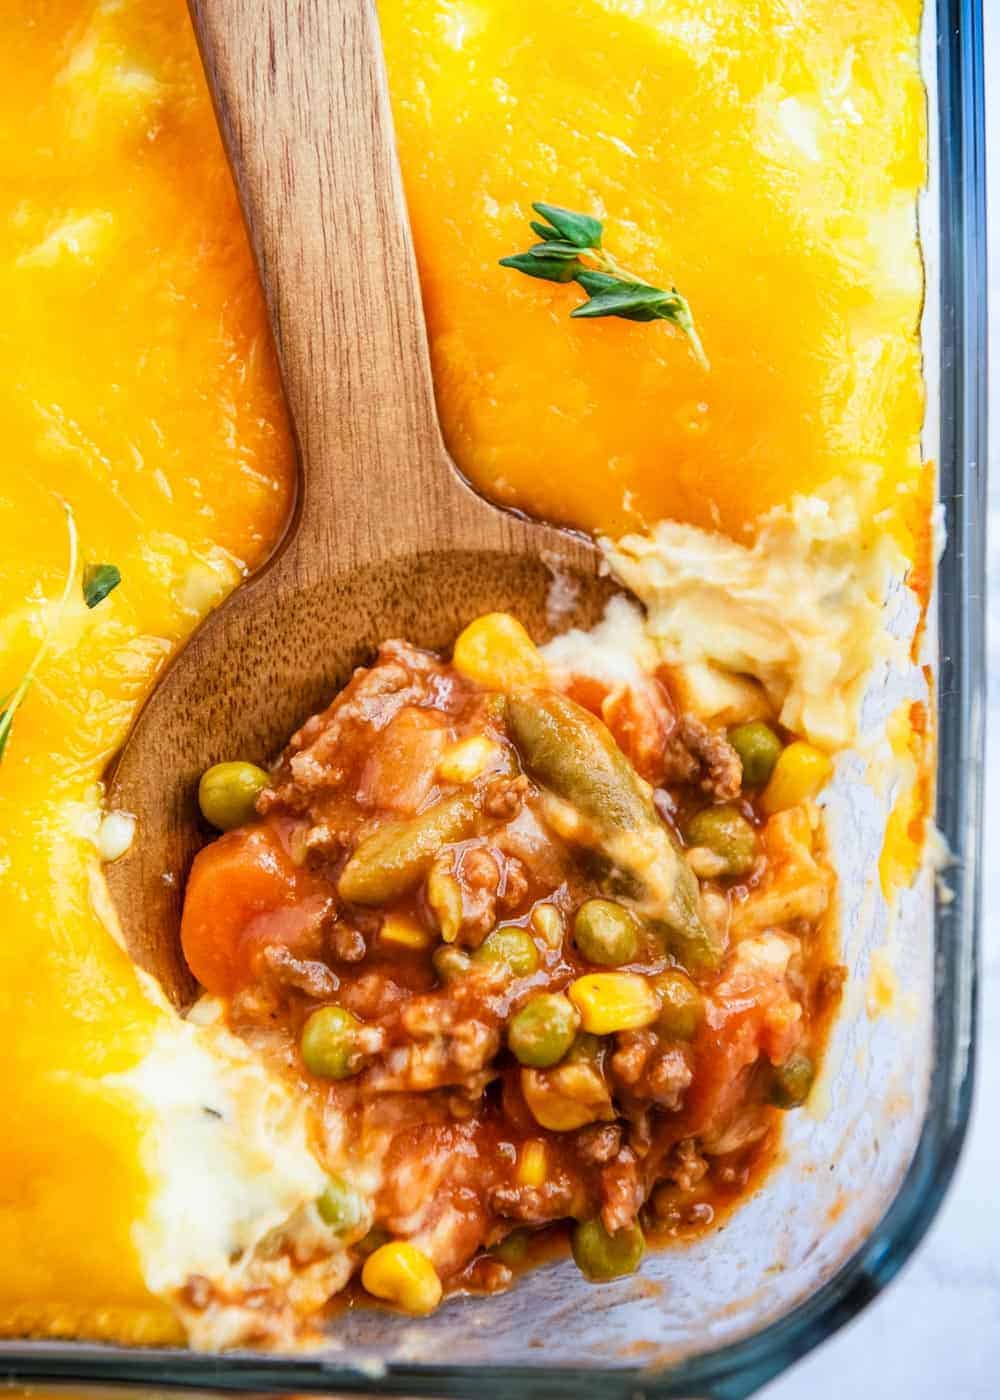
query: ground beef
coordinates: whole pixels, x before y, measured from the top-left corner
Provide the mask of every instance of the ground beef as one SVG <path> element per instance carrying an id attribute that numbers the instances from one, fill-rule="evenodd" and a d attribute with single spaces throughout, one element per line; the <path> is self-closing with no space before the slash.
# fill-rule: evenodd
<path id="1" fill-rule="evenodd" d="M 665 1179 L 673 1183 L 683 1191 L 689 1192 L 704 1178 L 708 1171 L 708 1161 L 698 1150 L 694 1139 L 686 1138 L 677 1143 L 664 1165 L 662 1174 Z"/>
<path id="2" fill-rule="evenodd" d="M 668 1110 L 677 1110 L 681 1105 L 684 1092 L 692 1081 L 692 1071 L 685 1052 L 675 1045 L 665 1045 L 654 1030 L 645 1029 L 621 1032 L 616 1036 L 616 1048 L 610 1060 L 611 1075 L 629 1095 L 637 1099 L 650 1101 Z"/>
<path id="3" fill-rule="evenodd" d="M 343 922 L 337 922 L 329 931 L 327 941 L 329 956 L 337 962 L 356 963 L 363 961 L 367 952 L 367 945 L 363 934 L 357 929 Z"/>
<path id="4" fill-rule="evenodd" d="M 483 798 L 482 806 L 485 815 L 499 822 L 509 822 L 517 816 L 530 790 L 529 780 L 523 775 L 511 776 L 504 775 L 493 780 L 487 785 Z"/>
<path id="5" fill-rule="evenodd" d="M 675 785 L 695 783 L 700 776 L 700 763 L 684 743 L 679 734 L 675 732 L 666 742 L 659 772 L 657 776 L 659 783 Z"/>
<path id="6" fill-rule="evenodd" d="M 413 998 L 403 1003 L 397 1024 L 388 1030 L 390 1045 L 382 1058 L 364 1073 L 364 1088 L 372 1092 L 426 1091 L 447 1086 L 463 1085 L 479 1094 L 495 1072 L 490 1067 L 500 1047 L 500 1029 L 488 1007 L 480 1007 L 478 1015 L 471 1015 L 467 1001 L 446 994 L 433 993 Z"/>
<path id="7" fill-rule="evenodd" d="M 681 754 L 686 753 L 689 761 L 683 764 L 685 776 L 672 777 L 671 781 L 696 782 L 701 789 L 719 801 L 730 801 L 739 795 L 742 783 L 742 765 L 741 760 L 722 729 L 712 729 L 694 716 L 684 716 L 680 721 L 677 733 L 673 738 L 675 763 L 682 763 Z"/>
<path id="8" fill-rule="evenodd" d="M 324 962 L 296 958 L 283 944 L 272 944 L 262 951 L 261 960 L 270 978 L 276 983 L 302 992 L 308 997 L 318 1000 L 329 998 L 339 989 L 340 980 Z"/>
<path id="9" fill-rule="evenodd" d="M 474 948 L 480 944 L 496 923 L 497 907 L 497 893 L 501 883 L 501 857 L 485 846 L 467 848 L 461 854 L 454 872 L 461 892 L 462 920 L 457 941 Z"/>
<path id="10" fill-rule="evenodd" d="M 554 1177 L 537 1187 L 522 1185 L 506 1185 L 493 1188 L 488 1197 L 490 1207 L 497 1215 L 526 1224 L 540 1224 L 559 1219 L 567 1213 L 572 1202 L 572 1184 L 564 1177 Z"/>
<path id="11" fill-rule="evenodd" d="M 627 1145 L 602 1170 L 600 1175 L 601 1219 L 606 1230 L 612 1234 L 633 1224 L 645 1197 L 645 1191 L 639 1168 L 639 1164 L 634 1152 Z"/>
<path id="12" fill-rule="evenodd" d="M 591 1125 L 578 1131 L 574 1139 L 574 1148 L 580 1160 L 589 1165 L 603 1165 L 612 1160 L 621 1150 L 623 1139 L 623 1130 L 621 1125 L 617 1123 Z"/>

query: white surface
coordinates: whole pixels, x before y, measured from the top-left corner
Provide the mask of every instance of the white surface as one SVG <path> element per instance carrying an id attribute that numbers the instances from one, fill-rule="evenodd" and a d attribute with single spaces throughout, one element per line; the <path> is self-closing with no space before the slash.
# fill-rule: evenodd
<path id="1" fill-rule="evenodd" d="M 852 1324 L 762 1393 L 764 1400 L 841 1400 L 845 1397 L 879 1396 L 879 1400 L 997 1400 L 1000 1395 L 1000 1112 L 996 1109 L 1000 1093 L 1000 863 L 991 860 L 1000 838 L 1000 397 L 1000 135 L 1000 3 L 985 0 L 986 22 L 989 190 L 991 213 L 991 401 L 994 406 L 991 446 L 992 473 L 988 567 L 991 622 L 989 634 L 990 690 L 987 760 L 982 997 L 976 1104 L 970 1136 L 951 1193 L 924 1244 L 896 1282 Z"/>

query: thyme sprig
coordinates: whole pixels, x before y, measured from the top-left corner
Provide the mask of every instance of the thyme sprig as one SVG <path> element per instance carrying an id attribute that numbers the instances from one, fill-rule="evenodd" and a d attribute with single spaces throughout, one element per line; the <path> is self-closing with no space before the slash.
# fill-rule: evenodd
<path id="1" fill-rule="evenodd" d="M 603 223 L 594 217 L 538 201 L 531 206 L 544 222 L 532 220 L 529 225 L 541 241 L 524 253 L 502 258 L 499 264 L 538 279 L 561 283 L 575 282 L 587 293 L 587 300 L 570 312 L 572 318 L 587 319 L 609 316 L 640 322 L 666 319 L 686 334 L 696 359 L 706 370 L 710 367 L 686 298 L 673 287 L 668 290 L 657 288 L 623 267 L 603 245 Z"/>
<path id="2" fill-rule="evenodd" d="M 16 715 L 26 697 L 49 650 L 54 630 L 49 624 L 29 665 L 17 686 L 0 700 L 0 763 L 3 760 L 13 728 Z M 82 583 L 83 598 L 88 608 L 96 607 L 121 581 L 120 571 L 113 565 L 90 565 L 84 572 Z M 72 509 L 68 502 L 61 501 L 66 519 L 68 539 L 68 556 L 65 582 L 55 608 L 57 619 L 62 616 L 68 602 L 76 578 L 79 548 L 78 533 Z"/>

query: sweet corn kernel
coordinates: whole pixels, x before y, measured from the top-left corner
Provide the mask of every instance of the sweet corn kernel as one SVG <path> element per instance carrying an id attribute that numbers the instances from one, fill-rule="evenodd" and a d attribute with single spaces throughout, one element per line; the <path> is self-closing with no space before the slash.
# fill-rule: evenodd
<path id="1" fill-rule="evenodd" d="M 774 813 L 796 805 L 816 795 L 829 779 L 833 771 L 833 762 L 826 753 L 803 741 L 795 741 L 786 747 L 778 758 L 769 781 L 761 797 L 761 804 L 765 812 Z"/>
<path id="2" fill-rule="evenodd" d="M 444 942 L 453 943 L 456 939 L 462 923 L 464 912 L 461 888 L 456 877 L 434 866 L 428 876 L 426 888 L 427 901 L 436 918 Z"/>
<path id="3" fill-rule="evenodd" d="M 476 619 L 465 628 L 456 641 L 453 653 L 453 665 L 465 677 L 487 687 L 504 690 L 520 686 L 535 686 L 543 684 L 546 678 L 546 667 L 540 653 L 521 623 L 507 613 L 490 613 Z"/>
<path id="4" fill-rule="evenodd" d="M 396 1304 L 408 1313 L 425 1314 L 434 1310 L 441 1300 L 442 1287 L 432 1262 L 422 1250 L 405 1241 L 392 1241 L 377 1248 L 365 1261 L 362 1272 L 362 1282 L 365 1289 L 374 1296 Z"/>
<path id="5" fill-rule="evenodd" d="M 483 735 L 470 737 L 455 744 L 444 753 L 437 766 L 437 776 L 447 783 L 464 784 L 472 782 L 490 767 L 499 753 L 499 746 Z"/>
<path id="6" fill-rule="evenodd" d="M 380 932 L 381 941 L 401 947 L 417 950 L 422 950 L 430 946 L 434 937 L 414 918 L 401 914 L 388 914 L 384 920 Z"/>
<path id="7" fill-rule="evenodd" d="M 548 1151 L 545 1143 L 539 1140 L 531 1140 L 525 1143 L 519 1155 L 516 1175 L 518 1184 L 535 1188 L 541 1187 L 547 1178 L 548 1164 Z"/>
<path id="8" fill-rule="evenodd" d="M 562 947 L 565 933 L 565 923 L 561 912 L 556 906 L 546 903 L 536 905 L 532 911 L 530 921 L 533 929 L 542 939 L 548 947 L 555 949 Z"/>
<path id="9" fill-rule="evenodd" d="M 657 1019 L 660 1006 L 655 990 L 641 975 L 627 973 L 598 973 L 582 976 L 569 986 L 568 995 L 580 1013 L 583 1030 L 599 1036 L 647 1026 Z"/>

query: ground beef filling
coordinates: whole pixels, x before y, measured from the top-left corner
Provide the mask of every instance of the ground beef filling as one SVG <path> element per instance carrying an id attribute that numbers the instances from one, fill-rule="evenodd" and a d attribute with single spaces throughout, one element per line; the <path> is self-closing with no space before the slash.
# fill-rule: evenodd
<path id="1" fill-rule="evenodd" d="M 431 1262 L 445 1289 L 497 1290 L 560 1222 L 577 1222 L 573 1255 L 592 1277 L 608 1276 L 617 1243 L 643 1231 L 678 1236 L 702 1229 L 741 1194 L 767 1156 L 780 1110 L 803 1101 L 818 1054 L 823 1015 L 840 985 L 819 929 L 833 888 L 808 802 L 765 816 L 727 733 L 675 712 L 667 685 L 654 677 L 614 691 L 588 679 L 559 691 L 540 686 L 491 690 L 434 656 L 393 641 L 293 737 L 256 802 L 256 815 L 201 851 L 189 884 L 183 931 L 185 954 L 206 990 L 224 999 L 229 1025 L 300 1082 L 313 1101 L 334 1194 L 319 1211 L 339 1232 L 358 1269 L 386 1242 L 407 1241 Z"/>

